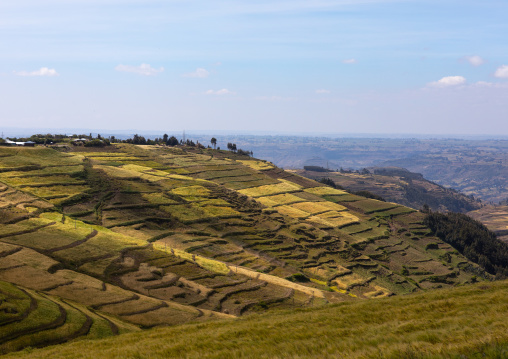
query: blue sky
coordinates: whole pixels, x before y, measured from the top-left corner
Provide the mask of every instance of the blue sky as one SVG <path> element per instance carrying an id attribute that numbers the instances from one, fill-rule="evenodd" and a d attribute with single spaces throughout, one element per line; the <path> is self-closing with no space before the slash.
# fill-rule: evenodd
<path id="1" fill-rule="evenodd" d="M 508 1 L 409 0 L 403 1 L 367 0 L 220 1 L 94 0 L 28 0 L 0 1 L 0 127 L 25 127 L 119 129 L 132 129 L 166 131 L 197 130 L 357 133 L 489 134 L 508 135 Z"/>

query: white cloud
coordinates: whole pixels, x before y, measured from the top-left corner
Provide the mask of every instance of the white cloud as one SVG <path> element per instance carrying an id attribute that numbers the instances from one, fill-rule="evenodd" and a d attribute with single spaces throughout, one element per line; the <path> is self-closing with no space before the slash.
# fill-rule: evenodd
<path id="1" fill-rule="evenodd" d="M 30 72 L 26 71 L 13 72 L 17 75 L 20 76 L 49 76 L 49 77 L 53 76 L 57 76 L 59 75 L 56 71 L 55 69 L 50 69 L 46 67 L 43 67 L 38 70 Z"/>
<path id="2" fill-rule="evenodd" d="M 430 82 L 429 86 L 434 87 L 448 87 L 462 85 L 466 83 L 466 79 L 462 76 L 448 76 L 434 82 Z"/>
<path id="3" fill-rule="evenodd" d="M 135 73 L 140 75 L 149 76 L 156 75 L 156 74 L 164 71 L 163 67 L 156 69 L 152 67 L 148 64 L 142 64 L 139 66 L 123 65 L 121 64 L 115 67 L 115 71 L 126 72 Z"/>
<path id="4" fill-rule="evenodd" d="M 208 77 L 210 73 L 206 69 L 202 68 L 197 68 L 194 72 L 188 73 L 182 75 L 183 77 L 198 78 L 206 78 Z"/>
<path id="5" fill-rule="evenodd" d="M 332 92 L 329 90 L 323 89 L 319 89 L 314 92 L 317 94 L 328 94 Z"/>
<path id="6" fill-rule="evenodd" d="M 225 89 L 215 90 L 217 91 L 212 90 L 208 90 L 204 93 L 207 95 L 229 95 L 227 94 L 233 95 L 236 93 L 228 90 L 224 88 Z"/>
<path id="7" fill-rule="evenodd" d="M 353 58 L 349 59 L 346 59 L 342 61 L 342 63 L 347 64 L 356 64 L 357 62 L 357 60 Z"/>
<path id="8" fill-rule="evenodd" d="M 508 78 L 508 65 L 503 65 L 497 69 L 495 73 L 495 77 L 502 78 Z"/>
<path id="9" fill-rule="evenodd" d="M 479 56 L 477 55 L 473 55 L 475 56 L 466 56 L 465 58 L 471 65 L 475 66 L 479 66 L 485 63 L 485 60 Z"/>

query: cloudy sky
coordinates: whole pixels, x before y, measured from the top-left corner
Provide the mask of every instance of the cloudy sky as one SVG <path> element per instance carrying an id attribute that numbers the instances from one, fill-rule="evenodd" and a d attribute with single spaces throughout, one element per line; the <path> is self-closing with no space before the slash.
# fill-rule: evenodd
<path id="1" fill-rule="evenodd" d="M 166 131 L 197 130 L 357 133 L 482 134 L 508 135 L 508 2 L 504 0 L 288 0 L 214 1 L 192 0 L 0 0 L 0 128 L 15 127 L 130 129 Z"/>

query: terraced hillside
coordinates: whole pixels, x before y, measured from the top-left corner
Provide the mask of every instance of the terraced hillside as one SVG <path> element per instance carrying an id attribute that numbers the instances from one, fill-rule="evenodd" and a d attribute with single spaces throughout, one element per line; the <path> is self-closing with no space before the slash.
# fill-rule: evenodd
<path id="1" fill-rule="evenodd" d="M 349 194 L 282 170 L 267 162 L 223 151 L 129 145 L 123 144 L 92 151 L 88 148 L 0 148 L 0 280 L 10 283 L 24 293 L 59 303 L 62 308 L 79 307 L 81 318 L 97 316 L 111 318 L 129 329 L 215 319 L 274 309 L 316 306 L 331 302 L 352 301 L 356 298 L 374 298 L 456 285 L 488 277 L 479 267 L 469 262 L 451 247 L 433 236 L 422 223 L 423 216 L 414 209 Z M 62 337 L 41 324 L 41 334 L 48 343 L 63 341 Z M 65 340 L 75 338 L 69 332 L 92 336 L 91 330 L 67 329 Z M 21 348 L 14 343 L 4 351 Z"/>
<path id="2" fill-rule="evenodd" d="M 447 211 L 464 213 L 482 208 L 481 202 L 452 189 L 444 187 L 433 182 L 426 180 L 420 173 L 414 173 L 402 168 L 392 167 L 375 167 L 368 169 L 368 172 L 337 172 L 333 171 L 321 172 L 309 170 L 295 170 L 295 173 L 311 179 L 320 180 L 323 178 L 330 178 L 334 183 L 351 192 L 368 191 L 383 198 L 388 201 L 419 209 L 426 205 L 433 211 L 449 212 Z"/>
<path id="3" fill-rule="evenodd" d="M 488 228 L 495 233 L 500 240 L 508 243 L 508 205 L 502 205 L 494 206 L 490 205 L 484 207 L 481 209 L 469 212 L 468 215 L 477 220 L 483 223 Z"/>
<path id="4" fill-rule="evenodd" d="M 15 351 L 27 347 L 38 347 L 62 343 L 78 338 L 85 337 L 89 339 L 100 338 L 135 331 L 140 331 L 138 327 L 119 320 L 111 316 L 105 315 L 83 305 L 36 291 L 20 287 L 10 283 L 0 281 L 0 326 L 2 333 L 0 340 L 0 353 Z"/>

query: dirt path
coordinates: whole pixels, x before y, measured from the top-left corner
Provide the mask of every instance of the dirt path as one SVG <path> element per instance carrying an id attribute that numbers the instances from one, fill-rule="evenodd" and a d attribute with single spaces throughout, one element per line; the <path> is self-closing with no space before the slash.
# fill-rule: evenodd
<path id="1" fill-rule="evenodd" d="M 2 234 L 0 235 L 0 239 L 3 238 L 19 235 L 27 234 L 36 232 L 37 231 L 40 229 L 56 224 L 56 222 L 52 222 L 50 223 L 35 227 L 34 228 L 21 231 L 14 232 Z M 11 223 L 7 223 L 5 224 L 9 224 Z"/>

